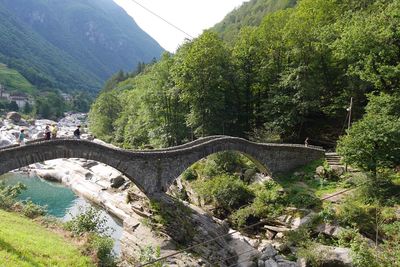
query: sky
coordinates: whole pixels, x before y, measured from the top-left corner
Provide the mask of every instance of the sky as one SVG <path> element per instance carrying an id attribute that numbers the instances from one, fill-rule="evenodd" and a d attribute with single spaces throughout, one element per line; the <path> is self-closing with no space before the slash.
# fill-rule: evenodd
<path id="1" fill-rule="evenodd" d="M 191 38 L 168 24 L 144 9 L 134 2 L 135 1 L 142 5 L 185 32 L 192 37 L 196 37 L 201 34 L 204 30 L 213 26 L 224 18 L 232 10 L 248 0 L 113 0 L 119 5 L 126 10 L 129 15 L 134 18 L 135 22 L 146 32 L 151 36 L 165 49 L 171 52 L 175 52 L 178 46 L 184 42 L 185 38 Z"/>

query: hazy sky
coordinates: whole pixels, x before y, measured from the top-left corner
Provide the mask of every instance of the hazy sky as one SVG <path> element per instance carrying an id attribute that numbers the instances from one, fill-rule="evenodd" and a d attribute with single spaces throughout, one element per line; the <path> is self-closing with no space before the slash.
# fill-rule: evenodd
<path id="1" fill-rule="evenodd" d="M 231 11 L 248 0 L 134 0 L 181 29 L 193 37 L 197 37 L 203 30 L 211 27 L 220 21 Z M 162 47 L 169 51 L 174 52 L 179 45 L 183 43 L 184 39 L 189 37 L 167 24 L 138 5 L 131 0 L 113 0 L 126 10 L 134 19 L 140 27 L 158 41 Z"/>

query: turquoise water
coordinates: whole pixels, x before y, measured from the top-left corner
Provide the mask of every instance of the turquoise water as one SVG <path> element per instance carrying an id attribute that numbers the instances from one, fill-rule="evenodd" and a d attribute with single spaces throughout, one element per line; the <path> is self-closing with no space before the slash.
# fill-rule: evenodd
<path id="1" fill-rule="evenodd" d="M 79 213 L 79 207 L 86 208 L 94 205 L 77 195 L 69 188 L 59 183 L 46 181 L 36 176 L 28 176 L 27 174 L 15 173 L 8 173 L 0 177 L 0 180 L 4 181 L 8 185 L 13 185 L 20 182 L 28 187 L 19 197 L 20 200 L 25 200 L 29 199 L 36 204 L 46 206 L 48 214 L 58 218 L 63 221 L 67 221 L 73 216 Z M 101 216 L 107 219 L 107 226 L 115 231 L 109 233 L 114 240 L 114 251 L 118 256 L 120 252 L 120 239 L 122 235 L 122 223 L 101 209 Z"/>
<path id="2" fill-rule="evenodd" d="M 36 204 L 43 206 L 47 206 L 48 214 L 54 216 L 58 218 L 64 218 L 67 213 L 68 213 L 70 208 L 75 205 L 75 202 L 77 202 L 78 198 L 72 190 L 57 183 L 49 182 L 43 180 L 35 176 L 30 176 L 22 174 L 10 173 L 3 176 L 2 180 L 6 182 L 6 184 L 11 185 L 17 184 L 19 182 L 27 186 L 27 190 L 23 191 L 18 199 L 25 200 L 29 199 Z"/>

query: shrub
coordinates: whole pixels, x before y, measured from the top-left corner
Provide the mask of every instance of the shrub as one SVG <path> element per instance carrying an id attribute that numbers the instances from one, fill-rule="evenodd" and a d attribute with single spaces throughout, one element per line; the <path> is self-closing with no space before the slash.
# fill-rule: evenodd
<path id="1" fill-rule="evenodd" d="M 26 186 L 20 183 L 15 184 L 17 185 L 10 186 L 6 186 L 4 182 L 5 181 L 0 181 L 0 207 L 1 209 L 10 210 L 16 202 L 16 198 L 20 195 L 22 191 L 26 189 Z"/>
<path id="2" fill-rule="evenodd" d="M 231 176 L 224 174 L 225 175 L 220 175 L 212 179 L 204 181 L 197 181 L 194 186 L 198 193 L 204 197 L 206 201 L 212 202 L 216 207 L 224 210 L 230 212 L 250 202 L 254 198 L 253 194 L 246 184 L 242 181 L 236 176 Z"/>
<path id="3" fill-rule="evenodd" d="M 158 247 L 154 248 L 151 246 L 146 246 L 145 248 L 141 248 L 140 251 L 140 257 L 139 259 L 141 264 L 144 264 L 154 260 L 160 257 L 160 248 Z M 147 266 L 154 267 L 160 267 L 164 266 L 163 263 L 164 265 L 163 261 L 160 261 L 153 264 Z"/>
<path id="4" fill-rule="evenodd" d="M 22 212 L 26 217 L 27 217 L 32 219 L 37 217 L 46 215 L 47 213 L 47 208 L 36 204 L 29 200 L 24 202 L 23 201 Z"/>
<path id="5" fill-rule="evenodd" d="M 89 243 L 90 250 L 94 251 L 98 260 L 98 264 L 99 266 L 110 267 L 117 266 L 115 262 L 115 257 L 112 250 L 113 248 L 113 241 L 110 237 L 102 236 L 98 234 L 90 234 L 89 236 L 88 245 Z"/>
<path id="6" fill-rule="evenodd" d="M 182 179 L 187 180 L 185 181 L 190 181 L 198 179 L 197 178 L 197 174 L 195 170 L 191 168 L 188 168 L 182 175 Z"/>
<path id="7" fill-rule="evenodd" d="M 106 227 L 107 220 L 105 217 L 101 216 L 100 211 L 92 207 L 84 209 L 80 206 L 79 209 L 80 213 L 76 215 L 69 221 L 65 223 L 66 229 L 72 232 L 77 235 L 80 235 L 84 233 L 97 233 L 103 235 L 105 235 L 112 230 L 107 226 Z"/>

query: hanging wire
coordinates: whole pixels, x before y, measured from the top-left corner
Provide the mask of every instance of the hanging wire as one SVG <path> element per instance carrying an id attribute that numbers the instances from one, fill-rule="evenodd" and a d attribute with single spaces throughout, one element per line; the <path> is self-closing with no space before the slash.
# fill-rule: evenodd
<path id="1" fill-rule="evenodd" d="M 145 10 L 158 18 L 163 21 L 177 30 L 181 32 L 187 36 L 191 39 L 194 39 L 194 37 L 185 31 L 183 30 L 179 27 L 170 22 L 162 17 L 142 4 L 135 0 L 131 0 L 131 1 Z"/>
<path id="2" fill-rule="evenodd" d="M 138 266 L 138 267 L 147 266 L 166 259 L 180 254 L 192 249 L 217 240 L 221 238 L 226 237 L 239 232 L 239 230 L 235 230 L 235 231 L 230 232 L 216 237 L 196 244 L 178 251 L 159 258 L 150 261 Z M 339 195 L 343 194 L 351 190 L 354 190 L 366 184 L 366 182 L 359 184 L 356 187 L 344 190 L 332 195 L 326 197 L 321 199 L 322 200 L 326 200 L 336 196 Z M 256 226 L 265 223 L 265 221 L 260 221 L 256 223 L 248 226 L 247 226 L 241 229 L 243 230 L 255 227 Z M 243 254 L 249 253 L 255 250 L 250 250 L 252 251 L 247 251 L 240 254 L 236 254 L 235 256 L 226 258 L 220 261 L 224 261 Z M 242 206 L 245 207 L 250 205 L 252 204 L 247 204 L 249 205 Z M 234 266 L 238 264 L 237 262 L 236 264 L 230 266 Z"/>

